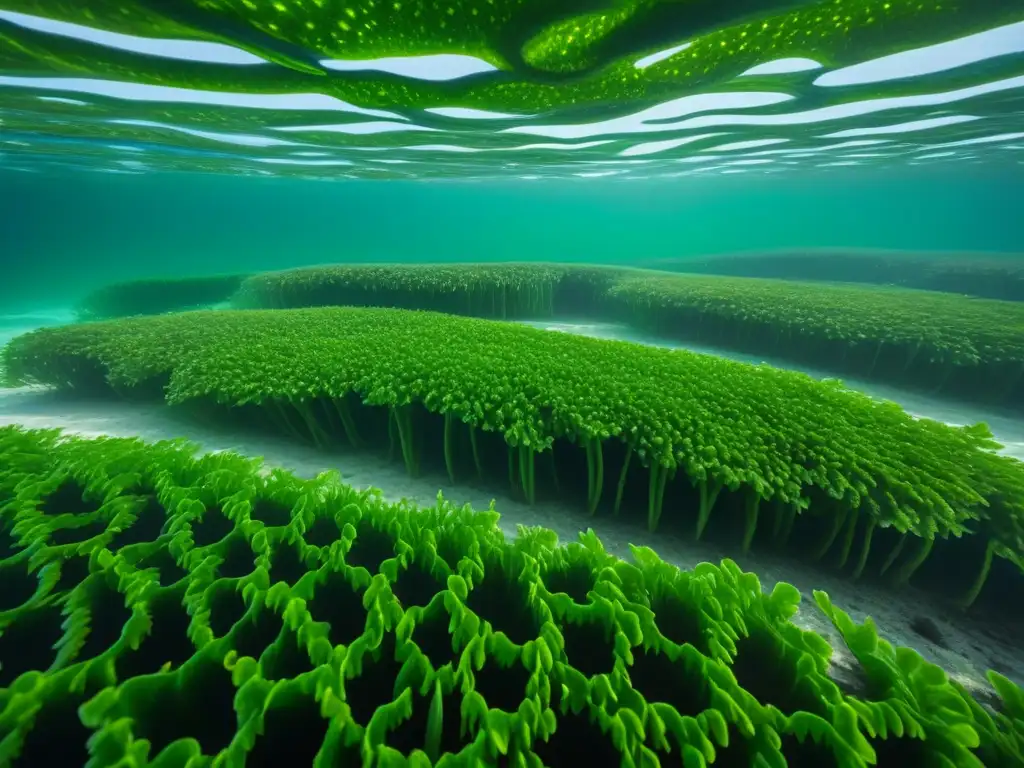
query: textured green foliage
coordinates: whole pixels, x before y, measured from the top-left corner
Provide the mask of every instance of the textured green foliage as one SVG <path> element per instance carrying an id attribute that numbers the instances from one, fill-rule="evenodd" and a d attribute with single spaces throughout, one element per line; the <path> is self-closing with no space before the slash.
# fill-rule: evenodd
<path id="1" fill-rule="evenodd" d="M 445 464 L 450 476 L 469 470 L 468 450 L 455 462 L 455 433 L 470 434 L 475 473 L 507 463 L 508 481 L 530 501 L 551 465 L 557 490 L 565 453 L 584 449 L 588 509 L 593 513 L 615 493 L 616 512 L 633 466 L 632 496 L 646 506 L 648 527 L 658 527 L 666 492 L 685 494 L 668 512 L 676 520 L 695 519 L 697 537 L 703 534 L 717 503 L 744 504 L 744 547 L 758 530 L 759 509 L 773 510 L 776 538 L 787 541 L 796 516 L 826 527 L 814 549 L 819 557 L 842 544 L 841 565 L 856 563 L 855 576 L 863 571 L 876 527 L 920 541 L 892 570 L 897 582 L 907 582 L 928 556 L 936 539 L 977 533 L 989 548 L 976 581 L 960 585 L 968 605 L 978 596 L 995 556 L 1019 562 L 1024 549 L 1024 465 L 992 451 L 997 447 L 984 425 L 960 429 L 910 416 L 894 404 L 876 402 L 833 381 L 820 382 L 801 374 L 685 352 L 550 333 L 516 325 L 431 313 L 384 309 L 326 308 L 305 310 L 198 312 L 40 330 L 15 339 L 3 352 L 12 383 L 38 383 L 73 389 L 152 393 L 172 404 L 214 402 L 315 445 L 385 436 L 412 474 L 419 472 L 430 418 L 443 418 Z M 905 540 L 900 540 L 882 572 L 897 562 Z M 484 453 L 475 436 L 497 438 Z M 850 557 L 858 529 L 864 531 L 855 557 Z M 605 455 L 623 462 L 605 472 Z"/>
<path id="2" fill-rule="evenodd" d="M 105 319 L 141 315 L 149 315 L 203 307 L 227 301 L 235 293 L 246 276 L 242 275 L 151 279 L 145 279 L 107 285 L 87 295 L 77 309 L 80 319 Z"/>
<path id="3" fill-rule="evenodd" d="M 500 319 L 549 316 L 568 308 L 596 310 L 598 302 L 608 288 L 625 271 L 620 267 L 575 266 L 535 263 L 470 264 L 338 265 L 296 269 L 253 275 L 243 282 L 232 302 L 239 307 L 284 309 L 320 306 L 371 306 L 441 311 L 448 313 Z"/>
<path id="4" fill-rule="evenodd" d="M 1015 406 L 1024 405 L 1024 309 L 1020 303 L 974 299 L 931 291 L 715 276 L 675 275 L 667 272 L 609 267 L 540 264 L 470 265 L 410 265 L 321 267 L 255 275 L 244 283 L 236 299 L 240 306 L 272 308 L 336 305 L 403 307 L 500 318 L 584 315 L 627 322 L 663 334 L 800 362 L 849 375 L 926 388 L 931 391 Z"/>
<path id="5" fill-rule="evenodd" d="M 1007 301 L 1024 301 L 1024 259 L 1018 254 L 995 255 L 983 252 L 978 253 L 895 251 L 864 249 L 845 250 L 813 249 L 748 252 L 652 261 L 644 265 L 657 270 L 720 275 L 798 280 L 811 280 L 898 285 L 903 287 L 968 295 Z"/>
<path id="6" fill-rule="evenodd" d="M 801 595 L 786 583 L 765 594 L 757 578 L 728 560 L 683 572 L 663 562 L 650 549 L 634 548 L 630 562 L 610 556 L 591 530 L 563 548 L 545 528 L 521 528 L 515 540 L 505 540 L 494 513 L 455 508 L 440 497 L 432 509 L 384 503 L 376 491 L 355 492 L 331 472 L 306 481 L 229 453 L 195 457 L 195 447 L 181 441 L 151 445 L 124 439 L 81 440 L 2 427 L 1 520 L 18 531 L 13 550 L 0 558 L 5 609 L 0 616 L 0 757 L 5 765 L 186 766 L 215 757 L 221 765 L 532 766 L 784 765 L 809 761 L 822 767 L 886 764 L 885 752 L 910 753 L 921 764 L 1007 766 L 1017 765 L 1022 689 L 994 675 L 1005 713 L 995 718 L 912 651 L 877 642 L 873 624 L 857 627 L 820 592 L 816 602 L 833 619 L 873 680 L 885 680 L 879 696 L 862 699 L 839 689 L 827 676 L 832 650 L 823 638 L 790 623 Z M 55 533 L 73 523 L 92 534 L 55 542 Z"/>
<path id="7" fill-rule="evenodd" d="M 969 397 L 1019 405 L 1024 404 L 1024 304 L 964 297 L 945 293 L 892 288 L 693 275 L 671 277 L 654 273 L 624 278 L 609 289 L 609 298 L 619 303 L 625 315 L 649 328 L 768 355 L 775 354 L 815 365 L 893 382 L 906 381 L 939 392 L 960 392 Z"/>

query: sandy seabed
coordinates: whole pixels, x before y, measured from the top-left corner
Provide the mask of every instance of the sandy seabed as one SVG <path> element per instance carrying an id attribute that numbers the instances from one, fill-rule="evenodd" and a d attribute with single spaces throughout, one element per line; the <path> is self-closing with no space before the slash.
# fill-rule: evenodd
<path id="1" fill-rule="evenodd" d="M 1024 685 L 1024 624 L 993 623 L 951 610 L 932 597 L 912 589 L 895 592 L 873 584 L 852 581 L 777 553 L 753 551 L 745 554 L 666 533 L 656 533 L 606 517 L 591 517 L 577 509 L 542 501 L 533 506 L 493 491 L 459 483 L 453 486 L 443 473 L 410 478 L 402 466 L 374 453 L 316 450 L 275 436 L 209 429 L 167 406 L 73 399 L 41 388 L 0 389 L 0 425 L 16 424 L 31 429 L 60 427 L 67 432 L 88 437 L 105 435 L 144 438 L 147 442 L 181 436 L 198 443 L 205 452 L 227 450 L 263 458 L 269 467 L 281 467 L 307 478 L 326 470 L 339 470 L 346 482 L 358 488 L 377 487 L 389 501 L 405 499 L 424 506 L 434 506 L 439 489 L 447 500 L 485 510 L 493 500 L 505 535 L 514 536 L 519 525 L 548 527 L 565 543 L 592 526 L 609 552 L 630 559 L 629 544 L 651 547 L 665 560 L 687 570 L 698 563 L 732 557 L 744 570 L 756 573 L 767 591 L 778 581 L 790 582 L 801 591 L 803 598 L 795 623 L 824 635 L 834 648 L 832 677 L 849 687 L 858 685 L 858 665 L 827 618 L 816 608 L 810 593 L 815 589 L 823 590 L 858 623 L 870 615 L 879 626 L 881 636 L 896 645 L 913 647 L 985 699 L 989 689 L 983 673 L 991 667 Z M 957 424 L 987 422 L 1008 453 L 1024 459 L 1024 423 L 1020 420 L 870 384 L 846 383 L 875 397 L 894 400 L 915 415 Z M 543 322 L 535 324 L 552 330 L 651 343 L 659 340 L 641 337 L 621 326 Z M 939 646 L 914 631 L 911 625 L 923 615 L 934 622 L 944 642 Z M 0 329 L 0 347 L 15 332 L 13 328 Z M 730 358 L 759 362 L 729 353 Z M 701 352 L 726 353 L 697 348 Z"/>

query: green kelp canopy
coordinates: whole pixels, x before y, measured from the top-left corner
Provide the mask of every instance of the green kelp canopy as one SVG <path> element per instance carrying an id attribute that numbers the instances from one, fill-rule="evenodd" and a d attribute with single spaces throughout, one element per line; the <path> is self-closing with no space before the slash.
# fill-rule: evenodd
<path id="1" fill-rule="evenodd" d="M 970 99 L 970 114 L 900 140 L 925 148 L 959 141 L 982 142 L 970 150 L 1001 159 L 1002 146 L 986 147 L 987 140 L 1019 128 L 1009 92 L 1018 73 L 1010 55 L 925 72 L 921 77 L 875 77 L 860 66 L 888 56 L 995 31 L 998 41 L 975 43 L 978 48 L 1002 50 L 1001 29 L 1024 18 L 1021 0 L 765 0 L 757 4 L 741 0 L 294 0 L 90 0 L 9 0 L 0 14 L 0 87 L 4 93 L 6 147 L 20 167 L 61 161 L 52 139 L 73 143 L 78 164 L 124 174 L 151 168 L 312 178 L 583 178 L 588 182 L 597 167 L 618 178 L 676 177 L 708 168 L 760 174 L 765 168 L 679 167 L 680 158 L 714 158 L 719 147 L 730 153 L 737 142 L 787 142 L 794 160 L 770 166 L 782 173 L 805 152 L 799 166 L 813 171 L 831 159 L 830 133 L 876 128 L 880 111 L 911 122 L 951 103 Z M 905 162 L 916 153 L 882 149 L 858 164 Z M 635 155 L 653 165 L 621 165 Z"/>
<path id="2" fill-rule="evenodd" d="M 812 764 L 824 768 L 941 764 L 978 768 L 1014 768 L 1024 754 L 1020 687 L 994 671 L 987 674 L 997 692 L 995 715 L 913 650 L 889 646 L 871 621 L 857 625 L 821 591 L 813 596 L 862 665 L 869 692 L 844 690 L 828 676 L 833 649 L 823 637 L 792 624 L 801 593 L 784 582 L 765 594 L 756 575 L 728 560 L 683 571 L 634 546 L 629 561 L 611 556 L 591 530 L 564 546 L 544 528 L 521 528 L 513 540 L 502 536 L 495 513 L 455 507 L 440 497 L 430 509 L 384 502 L 377 490 L 355 491 L 330 472 L 307 481 L 229 452 L 196 456 L 196 446 L 179 441 L 148 445 L 136 439 L 79 439 L 3 426 L 0 442 L 0 763 L 11 766 L 186 766 L 213 759 L 226 766 L 292 765 L 468 768 L 500 764 L 525 768 L 756 765 Z"/>
<path id="3" fill-rule="evenodd" d="M 923 562 L 936 538 L 978 533 L 989 548 L 978 580 L 970 586 L 967 603 L 977 596 L 995 553 L 1019 563 L 1024 546 L 1021 534 L 1024 464 L 992 452 L 996 445 L 984 425 L 960 429 L 910 416 L 895 404 L 876 402 L 833 381 L 820 382 L 801 374 L 686 352 L 550 333 L 516 325 L 416 311 L 350 308 L 189 313 L 39 330 L 16 339 L 3 351 L 9 378 L 15 383 L 41 383 L 69 389 L 153 392 L 173 404 L 206 400 L 233 407 L 260 407 L 280 430 L 322 445 L 332 430 L 359 444 L 348 404 L 386 410 L 390 416 L 379 427 L 398 439 L 407 468 L 418 469 L 413 406 L 444 419 L 445 461 L 454 477 L 454 427 L 499 435 L 508 454 L 510 480 L 519 482 L 528 499 L 533 499 L 535 457 L 551 453 L 556 440 L 586 449 L 589 510 L 596 511 L 606 485 L 617 486 L 617 511 L 632 459 L 648 470 L 647 517 L 652 530 L 660 521 L 666 484 L 671 480 L 698 489 L 696 532 L 700 536 L 723 490 L 746 499 L 746 546 L 756 527 L 761 502 L 773 503 L 778 520 L 808 508 L 831 521 L 819 554 L 842 541 L 841 563 L 848 561 L 858 521 L 865 523 L 857 569 L 862 571 L 876 525 L 912 535 L 922 545 L 899 569 L 904 581 Z M 617 448 L 626 450 L 618 479 L 604 467 L 604 454 Z M 474 437 L 473 457 L 479 472 L 480 462 Z M 882 570 L 892 566 L 897 549 Z"/>

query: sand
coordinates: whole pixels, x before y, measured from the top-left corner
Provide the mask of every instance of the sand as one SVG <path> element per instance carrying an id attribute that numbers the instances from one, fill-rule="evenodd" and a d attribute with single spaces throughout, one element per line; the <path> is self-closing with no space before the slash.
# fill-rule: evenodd
<path id="1" fill-rule="evenodd" d="M 592 526 L 610 552 L 629 558 L 629 543 L 651 547 L 664 559 L 684 568 L 730 556 L 744 569 L 758 574 L 766 590 L 781 580 L 795 585 L 805 597 L 795 623 L 824 635 L 834 647 L 833 678 L 855 687 L 858 666 L 833 627 L 812 602 L 811 589 L 822 589 L 857 622 L 870 615 L 878 623 L 883 637 L 894 644 L 912 647 L 984 698 L 989 695 L 983 672 L 991 667 L 1024 685 L 1024 626 L 993 625 L 946 608 L 927 595 L 911 590 L 895 593 L 870 584 L 853 582 L 775 553 L 724 551 L 713 545 L 628 526 L 608 517 L 593 517 L 556 503 L 539 503 L 532 507 L 493 490 L 462 484 L 452 485 L 444 474 L 409 478 L 402 465 L 370 453 L 314 450 L 274 436 L 209 429 L 167 406 L 73 399 L 40 388 L 0 389 L 0 424 L 16 424 L 29 428 L 61 427 L 68 432 L 85 436 L 136 436 L 149 440 L 186 436 L 207 451 L 229 450 L 264 458 L 268 466 L 285 468 L 307 478 L 325 470 L 338 470 L 353 487 L 379 487 L 389 500 L 405 499 L 427 506 L 434 505 L 439 489 L 448 500 L 486 510 L 493 499 L 506 535 L 514 536 L 518 525 L 540 525 L 553 529 L 562 541 L 574 540 L 581 532 Z M 986 420 L 1011 453 L 1024 457 L 1024 425 L 1011 419 L 887 389 L 871 384 L 864 387 L 869 394 L 894 400 L 918 415 L 959 423 Z M 618 325 L 545 323 L 541 327 L 589 335 L 657 342 L 639 337 Z M 920 616 L 932 618 L 944 638 L 945 649 L 916 633 L 910 625 Z M 0 327 L 0 346 L 10 334 L 8 327 Z"/>

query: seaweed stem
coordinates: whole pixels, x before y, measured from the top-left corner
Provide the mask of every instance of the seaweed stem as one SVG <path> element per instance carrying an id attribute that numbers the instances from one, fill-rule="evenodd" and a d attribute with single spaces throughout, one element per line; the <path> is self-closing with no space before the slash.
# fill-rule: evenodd
<path id="1" fill-rule="evenodd" d="M 614 505 L 613 515 L 618 515 L 620 511 L 623 494 L 629 467 L 633 453 L 633 449 L 632 445 L 628 445 L 625 459 L 620 473 Z"/>

